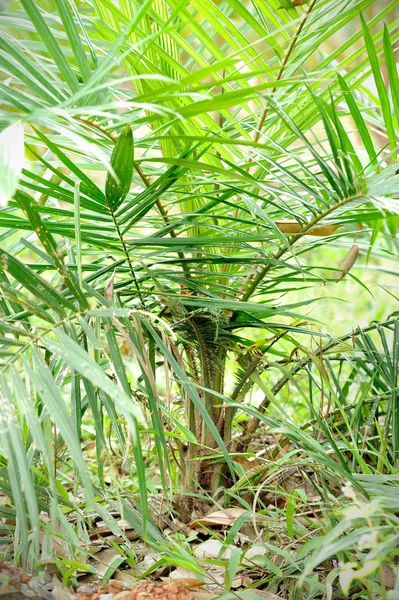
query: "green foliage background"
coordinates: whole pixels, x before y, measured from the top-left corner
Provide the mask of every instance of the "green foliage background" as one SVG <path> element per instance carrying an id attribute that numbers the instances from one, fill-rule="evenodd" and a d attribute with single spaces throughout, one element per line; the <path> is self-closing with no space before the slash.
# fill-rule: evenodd
<path id="1" fill-rule="evenodd" d="M 288 538 L 279 539 L 282 568 L 269 559 L 262 575 L 277 592 L 289 576 L 286 598 L 299 598 L 305 585 L 309 598 L 324 597 L 331 582 L 317 577 L 318 544 L 327 544 L 323 562 L 336 557 L 355 571 L 364 572 L 363 597 L 390 597 L 382 578 L 375 578 L 384 561 L 396 565 L 392 540 L 397 538 L 396 503 L 399 432 L 397 381 L 399 332 L 396 318 L 399 86 L 395 52 L 399 37 L 397 2 L 314 0 L 295 7 L 290 1 L 132 0 L 42 1 L 22 0 L 0 6 L 0 120 L 2 131 L 18 121 L 24 125 L 26 161 L 21 173 L 16 139 L 2 137 L 2 156 L 15 156 L 0 177 L 15 179 L 18 189 L 0 213 L 0 302 L 2 415 L 0 489 L 12 502 L 0 514 L 16 517 L 16 526 L 3 528 L 18 560 L 31 564 L 54 560 L 68 581 L 88 554 L 88 514 L 94 510 L 116 531 L 112 510 L 117 508 L 167 563 L 202 570 L 176 537 L 163 535 L 146 510 L 150 497 L 180 492 L 257 510 L 271 522 L 285 518 Z M 268 507 L 258 499 L 266 480 L 289 465 L 311 480 L 322 503 L 320 526 L 293 521 L 295 512 L 313 504 L 303 491 L 288 494 L 286 512 Z M 365 558 L 357 546 L 363 531 L 354 517 L 336 518 L 341 485 L 348 480 L 357 492 L 345 491 L 366 525 L 378 531 L 374 547 Z M 350 271 L 337 265 L 356 243 L 361 256 Z M 336 597 L 348 592 L 339 567 L 331 576 Z M 294 560 L 288 550 L 292 540 L 310 534 L 314 545 L 297 547 Z M 119 463 L 125 476 L 108 487 L 112 463 Z M 256 456 L 262 464 L 249 473 L 241 459 Z M 51 542 L 56 531 L 64 551 L 58 554 Z M 364 516 L 370 498 L 377 498 L 370 517 Z M 134 561 L 127 542 L 120 555 Z"/>

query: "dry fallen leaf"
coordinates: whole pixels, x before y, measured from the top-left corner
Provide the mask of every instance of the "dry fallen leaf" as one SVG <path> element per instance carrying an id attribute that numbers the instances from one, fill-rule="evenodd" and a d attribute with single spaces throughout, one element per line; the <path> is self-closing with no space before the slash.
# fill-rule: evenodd
<path id="1" fill-rule="evenodd" d="M 318 236 L 324 237 L 332 235 L 341 225 L 326 225 L 320 224 L 315 226 L 311 229 L 306 231 L 303 235 Z M 284 221 L 276 221 L 276 225 L 280 231 L 287 234 L 291 234 L 300 233 L 303 228 L 301 224 L 296 221 L 290 220 L 286 220 Z"/>
<path id="2" fill-rule="evenodd" d="M 256 556 L 262 556 L 266 555 L 268 550 L 264 544 L 258 543 L 248 548 L 242 560 L 242 564 L 250 566 L 256 563 Z"/>
<path id="3" fill-rule="evenodd" d="M 107 301 L 111 301 L 113 297 L 114 287 L 114 282 L 115 270 L 108 280 L 105 287 L 104 292 L 104 296 Z"/>
<path id="4" fill-rule="evenodd" d="M 208 591 L 222 593 L 225 589 L 225 581 L 226 567 L 219 565 L 208 565 L 205 567 L 206 575 L 206 580 L 205 589 Z"/>
<path id="5" fill-rule="evenodd" d="M 134 592 L 127 590 L 120 592 L 111 600 L 129 600 L 134 597 Z"/>
<path id="6" fill-rule="evenodd" d="M 231 555 L 231 546 L 227 548 L 218 540 L 214 539 L 210 539 L 200 544 L 195 548 L 193 553 L 195 557 L 199 559 L 216 558 L 221 554 L 220 558 L 225 559 L 229 559 Z"/>
<path id="7" fill-rule="evenodd" d="M 198 519 L 193 520 L 189 525 L 190 527 L 201 526 L 207 527 L 218 526 L 230 526 L 234 524 L 237 520 L 243 513 L 248 512 L 244 509 L 238 508 L 232 508 L 225 511 L 217 511 L 207 515 Z"/>
<path id="8" fill-rule="evenodd" d="M 385 566 L 382 566 L 382 570 L 383 574 L 385 587 L 388 589 L 392 589 L 395 587 L 396 579 L 396 575 L 394 571 L 391 566 L 387 565 L 383 565 Z"/>
<path id="9" fill-rule="evenodd" d="M 206 590 L 201 590 L 199 591 L 192 592 L 192 594 L 195 600 L 210 600 L 215 599 L 217 598 L 216 594 Z"/>
<path id="10" fill-rule="evenodd" d="M 235 577 L 231 584 L 231 588 L 234 589 L 238 589 L 242 587 L 243 583 L 243 578 L 242 576 L 239 576 Z"/>
<path id="11" fill-rule="evenodd" d="M 177 567 L 176 569 L 172 571 L 168 577 L 168 579 L 175 581 L 176 580 L 191 578 L 195 579 L 196 578 L 196 574 L 192 571 L 185 569 L 182 567 Z"/>
<path id="12" fill-rule="evenodd" d="M 132 584 L 137 577 L 138 574 L 136 569 L 132 567 L 132 568 L 122 570 L 118 570 L 113 574 L 113 578 L 124 583 L 128 583 Z"/>
<path id="13" fill-rule="evenodd" d="M 191 589 L 200 587 L 204 585 L 204 582 L 196 578 L 184 577 L 182 578 L 175 578 L 174 581 L 180 586 L 184 587 L 184 589 Z"/>
<path id="14" fill-rule="evenodd" d="M 121 556 L 120 552 L 112 548 L 107 548 L 102 550 L 95 555 L 96 565 L 96 573 L 99 579 L 102 579 L 116 559 L 120 558 Z"/>
<path id="15" fill-rule="evenodd" d="M 136 575 L 142 573 L 143 573 L 155 565 L 159 561 L 160 557 L 160 553 L 152 548 L 147 551 L 147 552 L 143 557 L 143 559 L 136 563 L 135 567 L 136 569 Z"/>
<path id="16" fill-rule="evenodd" d="M 356 244 L 354 244 L 349 251 L 338 267 L 338 270 L 334 272 L 333 277 L 336 281 L 343 279 L 346 274 L 352 267 L 356 261 L 358 257 L 359 253 L 359 246 Z"/>
<path id="17" fill-rule="evenodd" d="M 254 590 L 250 590 L 252 594 L 255 594 L 259 596 L 261 600 L 282 600 L 281 596 L 278 596 L 272 593 L 265 590 L 253 589 Z M 245 591 L 242 595 L 242 597 L 245 597 Z"/>
<path id="18" fill-rule="evenodd" d="M 74 600 L 76 597 L 72 591 L 67 588 L 62 587 L 62 585 L 58 578 L 54 575 L 52 580 L 53 586 L 52 593 L 55 599 L 56 600 Z"/>
<path id="19" fill-rule="evenodd" d="M 260 465 L 264 464 L 264 461 L 254 456 L 235 456 L 234 461 L 241 465 L 245 470 L 249 470 Z M 262 341 L 265 343 L 270 341 L 274 338 L 268 338 Z M 257 344 L 255 344 L 248 349 L 257 349 Z"/>

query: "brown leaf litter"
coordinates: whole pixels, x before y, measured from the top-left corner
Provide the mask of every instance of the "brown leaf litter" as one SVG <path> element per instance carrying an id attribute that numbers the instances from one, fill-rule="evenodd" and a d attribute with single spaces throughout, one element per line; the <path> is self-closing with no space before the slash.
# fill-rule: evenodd
<path id="1" fill-rule="evenodd" d="M 94 591 L 92 586 L 81 586 L 78 590 L 76 600 L 103 600 L 104 597 L 107 600 L 194 600 L 194 597 L 189 590 L 193 587 L 197 587 L 203 583 L 196 580 L 187 580 L 183 582 L 165 583 L 155 583 L 143 580 L 134 585 L 129 590 L 123 590 L 123 585 L 120 581 L 112 580 L 105 586 L 100 586 Z"/>
<path id="2" fill-rule="evenodd" d="M 0 562 L 0 597 L 9 600 L 54 600 L 54 596 L 42 585 L 38 578 L 27 575 L 20 569 L 6 562 Z"/>

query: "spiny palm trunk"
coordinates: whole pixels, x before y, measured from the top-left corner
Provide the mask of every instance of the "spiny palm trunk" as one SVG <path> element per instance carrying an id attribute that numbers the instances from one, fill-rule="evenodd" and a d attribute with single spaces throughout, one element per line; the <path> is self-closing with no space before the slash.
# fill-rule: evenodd
<path id="1" fill-rule="evenodd" d="M 198 386 L 198 391 L 207 412 L 223 440 L 225 433 L 225 416 L 226 412 L 219 395 L 223 393 L 226 356 L 226 350 L 218 340 L 218 326 L 212 316 L 200 314 L 187 318 L 186 323 L 191 339 L 192 345 L 185 345 L 185 353 L 190 366 L 191 376 Z M 189 444 L 186 464 L 185 481 L 186 490 L 197 492 L 202 491 L 212 494 L 217 490 L 221 483 L 223 464 L 215 460 L 214 456 L 218 453 L 218 445 L 210 429 L 205 422 L 199 411 L 189 399 L 187 407 L 187 420 L 190 430 L 194 434 L 197 441 Z"/>

